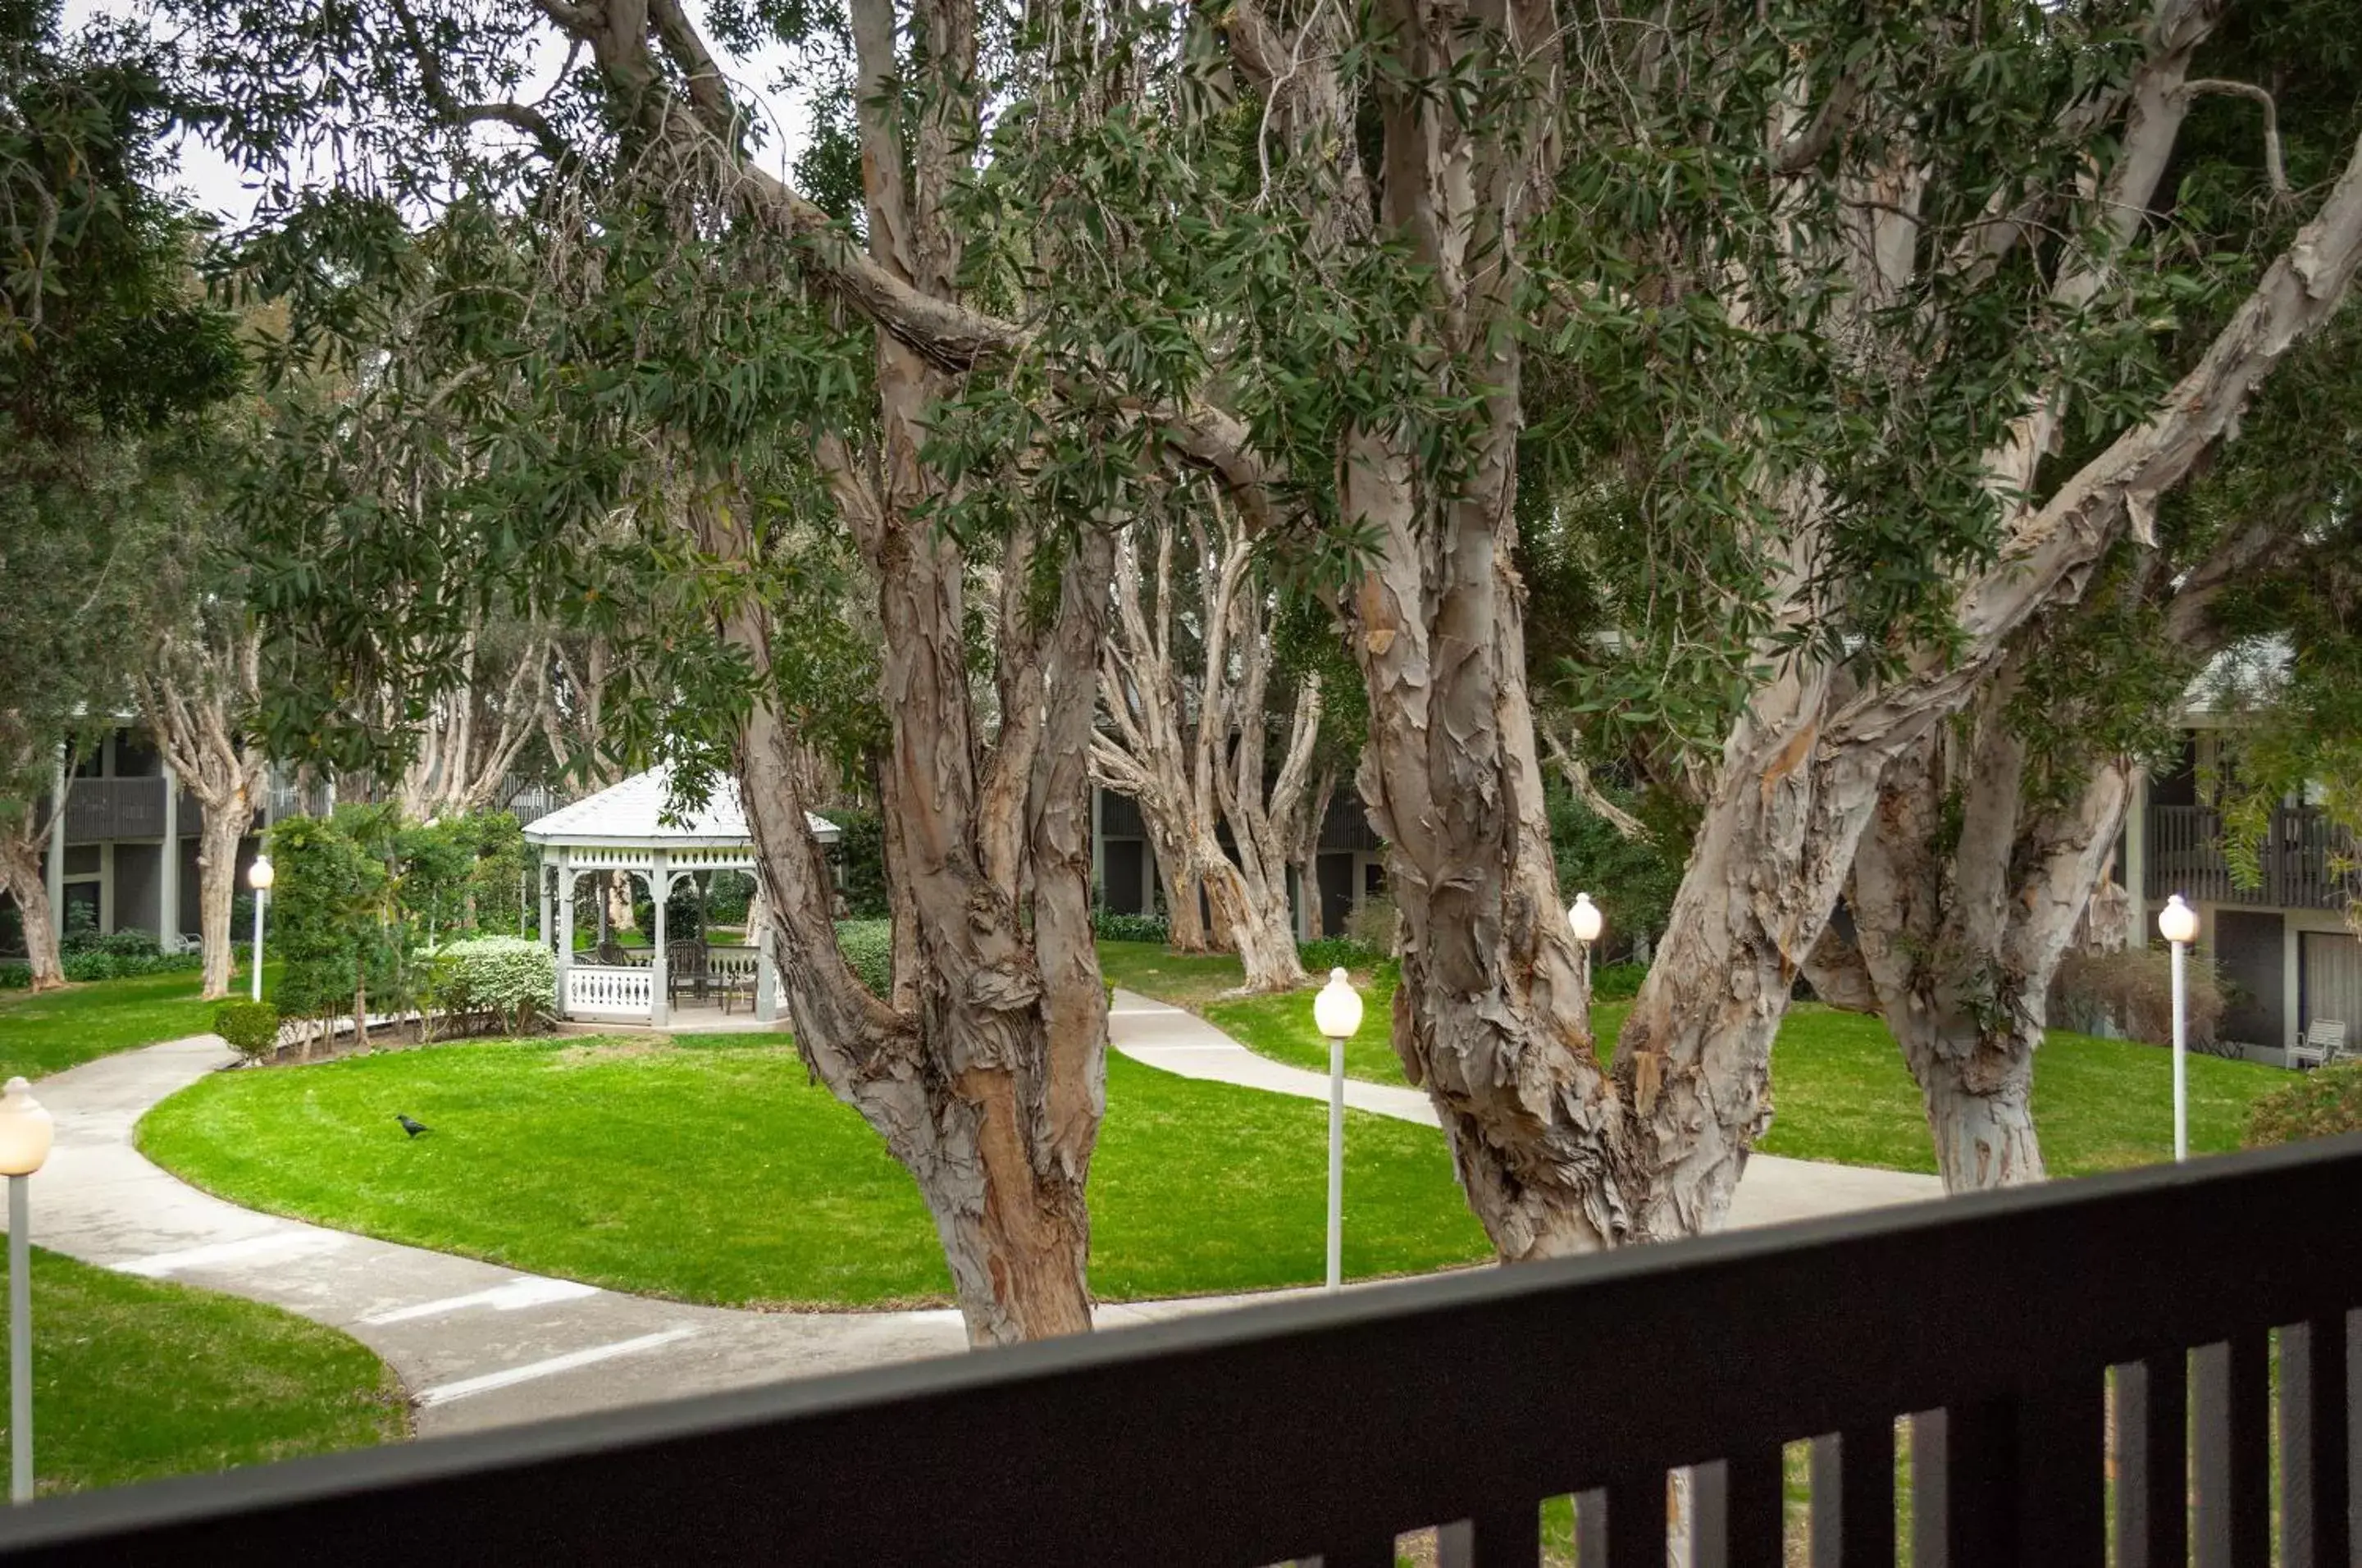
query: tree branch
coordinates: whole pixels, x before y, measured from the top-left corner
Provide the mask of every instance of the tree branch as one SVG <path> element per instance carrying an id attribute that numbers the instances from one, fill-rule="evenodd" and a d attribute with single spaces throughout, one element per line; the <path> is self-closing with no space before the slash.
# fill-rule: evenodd
<path id="1" fill-rule="evenodd" d="M 2224 79 L 2199 79 L 2184 83 L 2180 92 L 2184 101 L 2206 94 L 2246 97 L 2262 105 L 2266 170 L 2268 182 L 2275 197 L 2285 197 L 2290 193 L 2284 164 L 2275 99 L 2269 92 L 2258 85 Z"/>
<path id="2" fill-rule="evenodd" d="M 1800 175 L 1820 160 L 1831 146 L 1861 94 L 1861 83 L 1855 72 L 1841 72 L 1809 126 L 1777 149 L 1773 161 L 1774 172 L 1783 176 Z"/>

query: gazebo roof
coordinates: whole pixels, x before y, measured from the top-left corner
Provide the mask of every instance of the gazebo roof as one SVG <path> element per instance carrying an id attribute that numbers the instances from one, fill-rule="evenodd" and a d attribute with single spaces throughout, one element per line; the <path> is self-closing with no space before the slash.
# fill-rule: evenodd
<path id="1" fill-rule="evenodd" d="M 672 796 L 670 768 L 659 766 L 536 819 L 523 829 L 526 841 L 543 845 L 661 849 L 752 847 L 735 778 L 718 775 L 705 805 L 668 821 L 667 806 Z M 833 843 L 842 836 L 839 827 L 807 812 L 809 829 L 821 843 Z"/>

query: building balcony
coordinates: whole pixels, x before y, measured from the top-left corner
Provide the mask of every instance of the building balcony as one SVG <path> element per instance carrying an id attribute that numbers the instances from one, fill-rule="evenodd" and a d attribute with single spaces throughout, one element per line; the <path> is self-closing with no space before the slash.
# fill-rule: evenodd
<path id="1" fill-rule="evenodd" d="M 165 833 L 165 779 L 160 776 L 135 778 L 75 779 L 66 793 L 65 838 L 70 845 L 116 840 L 160 840 Z M 202 827 L 202 807 L 184 789 L 178 799 L 177 834 L 182 837 L 195 836 Z"/>
<path id="2" fill-rule="evenodd" d="M 2225 851 L 2222 814 L 2207 806 L 2150 805 L 2146 822 L 2146 897 L 2154 903 L 2175 892 L 2194 902 L 2267 908 L 2342 910 L 2346 904 L 2345 879 L 2335 864 L 2356 854 L 2353 843 L 2313 807 L 2275 808 L 2259 852 L 2261 877 L 2256 887 L 2242 887 L 2235 880 Z"/>
<path id="3" fill-rule="evenodd" d="M 721 1562 L 1071 1565 L 1136 1562 L 1393 1568 L 1402 1534 L 1426 1530 L 1440 1564 L 1536 1564 L 1542 1534 L 1572 1529 L 1583 1568 L 1661 1568 L 1667 1560 L 1669 1474 L 1684 1470 L 1693 1562 L 1714 1567 L 1782 1562 L 1787 1445 L 1807 1442 L 1812 1561 L 1852 1566 L 1897 1561 L 1897 1485 L 1910 1493 L 1910 1560 L 1918 1567 L 2134 1562 L 2267 1563 L 2349 1561 L 2349 1312 L 2362 1304 L 2362 1136 L 1596 1256 L 1348 1290 L 1057 1342 L 32 1505 L 0 1516 L 0 1551 L 46 1562 Z"/>

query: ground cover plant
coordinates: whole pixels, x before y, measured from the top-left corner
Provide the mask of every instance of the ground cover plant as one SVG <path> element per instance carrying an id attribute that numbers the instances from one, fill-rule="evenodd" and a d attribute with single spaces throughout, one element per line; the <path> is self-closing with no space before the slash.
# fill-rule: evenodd
<path id="1" fill-rule="evenodd" d="M 209 1077 L 157 1107 L 138 1130 L 142 1151 L 184 1177 L 233 1201 L 405 1242 L 625 1289 L 720 1303 L 879 1307 L 951 1299 L 943 1252 L 915 1186 L 854 1112 L 813 1083 L 785 1035 L 720 1035 L 457 1045 Z M 1092 1287 L 1101 1299 L 1124 1300 L 1318 1284 L 1323 1270 L 1326 1108 L 1318 1103 L 1175 1077 L 1116 1056 L 1109 1061 L 1108 1124 L 1092 1171 Z M 1354 1113 L 1348 1134 L 1345 1266 L 1350 1276 L 1414 1273 L 1481 1261 L 1490 1254 L 1455 1186 L 1441 1138 L 1431 1129 Z M 405 1138 L 397 1113 L 434 1130 Z"/>

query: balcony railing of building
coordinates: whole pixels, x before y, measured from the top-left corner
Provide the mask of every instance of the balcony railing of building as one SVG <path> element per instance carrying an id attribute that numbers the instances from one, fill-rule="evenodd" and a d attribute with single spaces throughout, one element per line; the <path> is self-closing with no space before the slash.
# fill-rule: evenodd
<path id="1" fill-rule="evenodd" d="M 66 791 L 65 838 L 69 845 L 120 840 L 161 839 L 165 830 L 165 780 L 160 775 L 139 778 L 74 779 Z M 176 831 L 181 837 L 194 836 L 202 826 L 202 808 L 184 789 L 178 799 Z"/>
<path id="2" fill-rule="evenodd" d="M 2147 896 L 2154 902 L 2176 891 L 2195 901 L 2283 908 L 2344 909 L 2346 879 L 2334 864 L 2355 854 L 2355 845 L 2315 808 L 2284 807 L 2274 809 L 2259 853 L 2261 878 L 2253 888 L 2237 884 L 2224 850 L 2222 813 L 2204 806 L 2151 805 L 2147 822 Z"/>
<path id="3" fill-rule="evenodd" d="M 2362 1284 L 2362 1136 L 1823 1221 L 1296 1300 L 1081 1338 L 37 1504 L 0 1517 L 0 1551 L 27 1562 L 720 1562 L 986 1564 L 1267 1563 L 1318 1555 L 1325 1568 L 1394 1568 L 1399 1534 L 1434 1525 L 1442 1564 L 1536 1563 L 1545 1498 L 1571 1492 L 1581 1568 L 1661 1568 L 1667 1560 L 1669 1470 L 1688 1468 L 1694 1560 L 1711 1568 L 1783 1562 L 1783 1444 L 1809 1439 L 1812 1562 L 1856 1567 L 1897 1560 L 1897 1419 L 1908 1416 L 1911 1560 L 1918 1568 L 2103 1563 L 2207 1567 L 2284 1564 L 2345 1564 L 2350 1554 L 2349 1343 Z"/>

